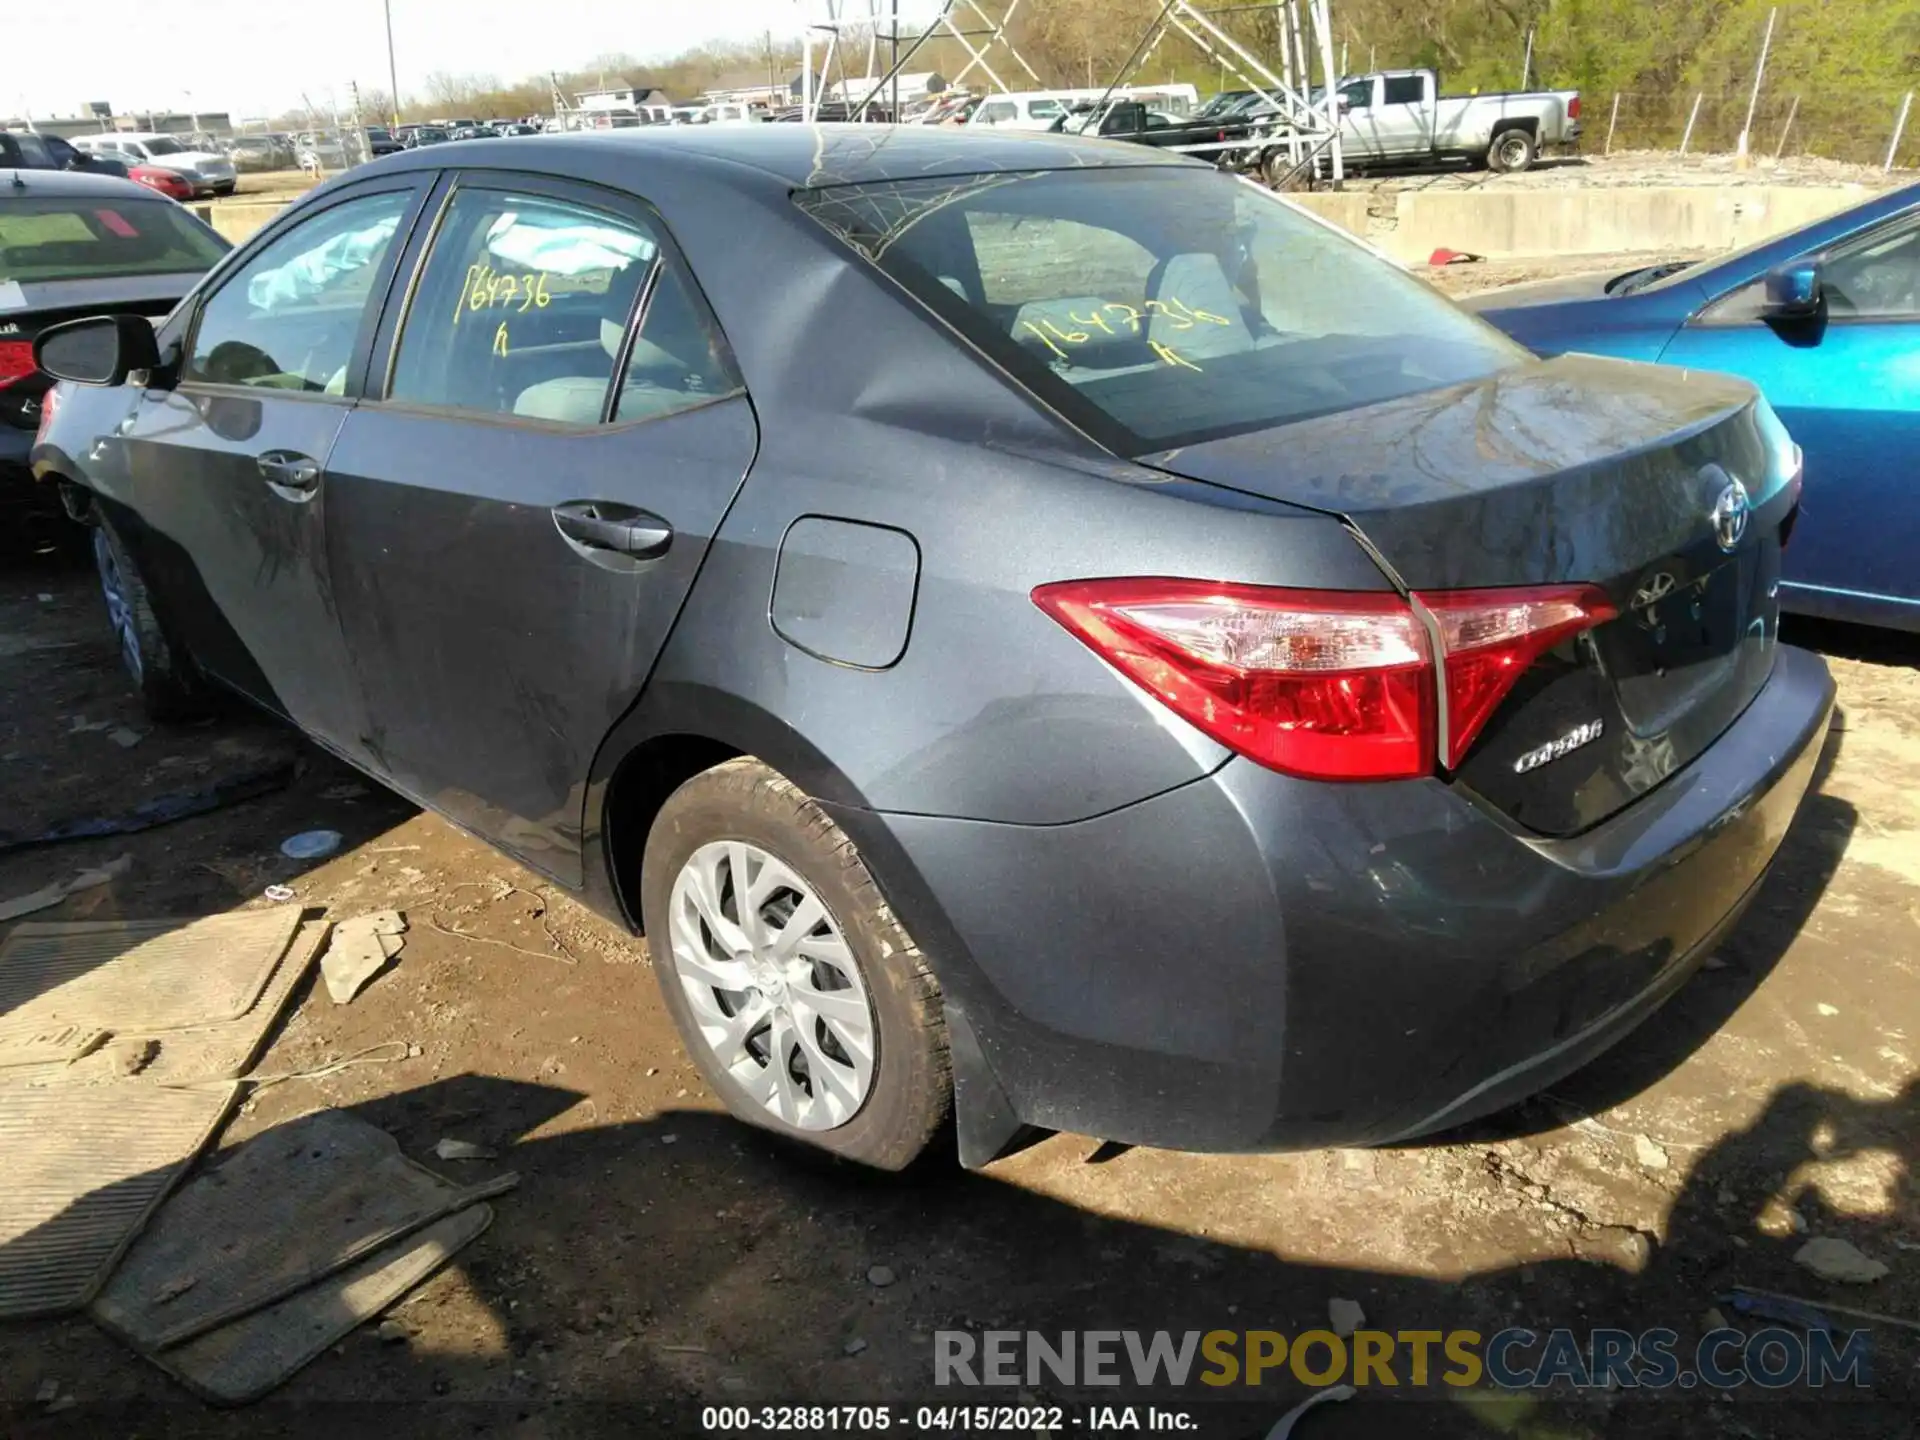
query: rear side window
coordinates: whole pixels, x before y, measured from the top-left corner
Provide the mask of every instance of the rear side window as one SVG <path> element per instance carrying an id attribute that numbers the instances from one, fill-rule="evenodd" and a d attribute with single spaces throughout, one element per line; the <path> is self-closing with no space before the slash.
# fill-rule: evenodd
<path id="1" fill-rule="evenodd" d="M 739 383 L 709 315 L 676 267 L 666 262 L 657 233 L 645 224 L 558 199 L 489 189 L 459 189 L 443 218 L 405 321 L 388 393 L 391 400 L 584 426 L 667 414 L 735 391 Z M 628 345 L 630 322 L 642 310 L 640 330 Z"/>
<path id="2" fill-rule="evenodd" d="M 223 282 L 202 308 L 183 379 L 330 394 L 344 394 L 346 372 L 377 275 L 413 197 L 403 190 L 360 197 L 326 209 L 275 238 Z"/>
<path id="3" fill-rule="evenodd" d="M 225 254 L 229 245 L 178 205 L 138 194 L 63 200 L 11 199 L 0 193 L 0 280 L 27 283 L 169 273 L 198 273 L 207 270 Z"/>
<path id="4" fill-rule="evenodd" d="M 1153 166 L 953 177 L 801 191 L 797 201 L 950 323 L 1041 400 L 1113 450 L 1135 454 L 1281 424 L 1478 378 L 1526 361 L 1526 352 L 1377 255 L 1253 185 L 1196 167 Z"/>
<path id="5" fill-rule="evenodd" d="M 1384 80 L 1384 104 L 1393 105 L 1420 104 L 1424 96 L 1423 76 L 1390 76 Z"/>

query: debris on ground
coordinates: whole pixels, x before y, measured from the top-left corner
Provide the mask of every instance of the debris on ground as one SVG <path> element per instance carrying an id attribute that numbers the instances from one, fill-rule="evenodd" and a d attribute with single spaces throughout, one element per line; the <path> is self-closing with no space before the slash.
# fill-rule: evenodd
<path id="1" fill-rule="evenodd" d="M 497 1151 L 484 1146 L 453 1138 L 441 1138 L 434 1147 L 434 1156 L 444 1161 L 490 1160 L 497 1158 Z"/>
<path id="2" fill-rule="evenodd" d="M 289 886 L 282 884 L 273 884 L 266 887 L 262 892 L 263 898 L 275 903 L 284 903 L 295 898 L 296 892 Z"/>
<path id="3" fill-rule="evenodd" d="M 1648 1170 L 1659 1171 L 1667 1169 L 1670 1164 L 1670 1158 L 1665 1148 L 1645 1134 L 1636 1134 L 1633 1141 L 1634 1154 L 1638 1163 Z"/>
<path id="4" fill-rule="evenodd" d="M 487 1227 L 493 1215 L 485 1201 L 518 1185 L 512 1173 L 460 1187 L 407 1158 L 390 1134 L 342 1110 L 321 1110 L 277 1126 L 244 1142 L 180 1191 L 139 1238 L 89 1312 L 95 1322 L 206 1398 L 236 1404 L 260 1397 L 357 1327 L 390 1309 Z M 377 1329 L 382 1340 L 410 1339 L 411 1327 L 391 1319 Z M 190 1271 L 197 1282 L 183 1293 L 177 1279 Z"/>
<path id="5" fill-rule="evenodd" d="M 380 1322 L 376 1331 L 378 1339 L 385 1344 L 405 1343 L 411 1339 L 412 1331 L 405 1323 L 395 1319 L 385 1319 Z"/>
<path id="6" fill-rule="evenodd" d="M 335 1004 L 347 1004 L 402 950 L 407 925 L 399 911 L 385 910 L 351 918 L 334 925 L 330 945 L 320 964 L 328 992 Z"/>
<path id="7" fill-rule="evenodd" d="M 1335 1334 L 1343 1338 L 1351 1336 L 1367 1322 L 1363 1308 L 1357 1301 L 1343 1298 L 1334 1298 L 1329 1301 L 1329 1323 Z"/>
<path id="8" fill-rule="evenodd" d="M 854 1337 L 846 1341 L 843 1347 L 843 1354 L 850 1357 L 855 1356 L 865 1351 L 868 1347 L 868 1343 L 864 1338 Z"/>
<path id="9" fill-rule="evenodd" d="M 58 904 L 73 894 L 103 885 L 127 873 L 132 863 L 132 855 L 122 855 L 104 865 L 81 871 L 66 881 L 57 882 L 30 893 L 0 901 L 0 923 L 4 923 Z"/>
<path id="10" fill-rule="evenodd" d="M 340 832 L 326 829 L 316 829 L 295 834 L 281 843 L 280 853 L 288 858 L 304 860 L 325 858 L 337 852 L 343 843 L 343 837 Z"/>
<path id="11" fill-rule="evenodd" d="M 1814 1303 L 1768 1292 L 1734 1291 L 1720 1298 L 1743 1318 L 1791 1324 L 1811 1332 L 1828 1332 L 1834 1329 L 1829 1319 Z M 1721 1325 L 1714 1328 L 1728 1328 L 1723 1317 Z"/>
<path id="12" fill-rule="evenodd" d="M 1828 1301 L 1817 1302 L 1775 1292 L 1737 1287 L 1732 1293 L 1722 1298 L 1744 1312 L 1757 1303 L 1763 1301 L 1799 1306 L 1811 1311 L 1840 1316 L 1920 1332 L 1920 1320 L 1913 1319 Z"/>
<path id="13" fill-rule="evenodd" d="M 1796 1262 L 1822 1279 L 1844 1284 L 1868 1284 L 1880 1280 L 1890 1273 L 1887 1265 L 1866 1255 L 1848 1241 L 1834 1237 L 1816 1237 L 1803 1244 L 1793 1257 Z"/>
<path id="14" fill-rule="evenodd" d="M 200 789 L 166 794 L 141 803 L 123 814 L 89 817 L 60 823 L 26 835 L 0 831 L 0 854 L 31 847 L 135 833 L 203 814 L 271 793 L 288 785 L 294 777 L 295 761 L 281 756 L 268 765 L 220 781 Z"/>
<path id="15" fill-rule="evenodd" d="M 109 737 L 114 743 L 122 748 L 131 748 L 139 744 L 146 738 L 145 733 L 124 725 L 116 727 L 109 732 Z"/>
<path id="16" fill-rule="evenodd" d="M 868 1283 L 877 1288 L 882 1288 L 893 1285 L 896 1279 L 895 1273 L 891 1268 L 884 1265 L 875 1265 L 869 1268 L 866 1276 Z"/>

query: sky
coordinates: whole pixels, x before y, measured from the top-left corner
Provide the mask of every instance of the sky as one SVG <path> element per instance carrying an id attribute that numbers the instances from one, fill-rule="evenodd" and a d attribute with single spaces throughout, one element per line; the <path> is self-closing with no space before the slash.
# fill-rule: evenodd
<path id="1" fill-rule="evenodd" d="M 85 0 L 81 3 L 7 3 L 3 46 L 9 63 L 0 67 L 0 116 L 24 110 L 41 117 L 83 113 L 89 101 L 107 101 L 120 113 L 147 109 L 226 110 L 237 120 L 297 108 L 302 93 L 324 110 L 329 90 L 344 110 L 349 81 L 385 90 L 388 72 L 382 0 Z M 600 53 L 625 52 L 643 59 L 664 57 L 704 41 L 756 39 L 767 30 L 797 38 L 802 24 L 802 0 L 391 0 L 395 55 L 402 94 L 418 93 L 431 72 L 493 74 L 505 81 L 584 65 Z M 843 0 L 842 13 L 865 18 L 866 0 Z M 811 0 L 810 13 L 821 14 L 826 0 Z"/>

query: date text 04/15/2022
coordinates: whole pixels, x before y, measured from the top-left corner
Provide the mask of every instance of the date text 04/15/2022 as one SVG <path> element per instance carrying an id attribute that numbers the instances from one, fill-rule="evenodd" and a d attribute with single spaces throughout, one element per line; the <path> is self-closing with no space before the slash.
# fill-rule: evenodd
<path id="1" fill-rule="evenodd" d="M 993 1433 L 1033 1434 L 1038 1431 L 1135 1432 L 1181 1433 L 1198 1430 L 1198 1422 L 1190 1412 L 1174 1408 L 1126 1405 L 972 1405 L 917 1406 L 847 1405 L 703 1406 L 699 1428 L 709 1433 L 832 1433 L 868 1435 L 896 1432 L 930 1434 Z"/>

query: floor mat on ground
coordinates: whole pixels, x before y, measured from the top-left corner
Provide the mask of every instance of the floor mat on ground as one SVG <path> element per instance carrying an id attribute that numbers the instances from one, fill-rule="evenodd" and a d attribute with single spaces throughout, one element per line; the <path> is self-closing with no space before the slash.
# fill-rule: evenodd
<path id="1" fill-rule="evenodd" d="M 0 1095 L 0 1158 L 6 1177 L 0 1188 L 0 1318 L 55 1313 L 81 1307 L 91 1298 L 142 1224 L 225 1119 L 238 1094 L 234 1084 L 182 1090 L 131 1082 L 112 1086 L 13 1087 Z"/>

